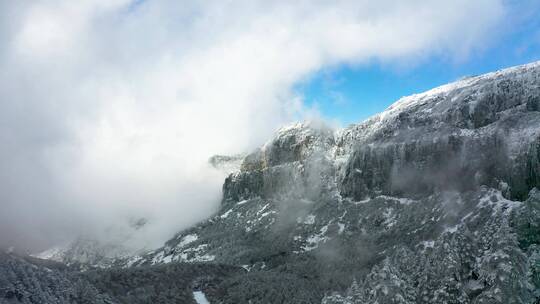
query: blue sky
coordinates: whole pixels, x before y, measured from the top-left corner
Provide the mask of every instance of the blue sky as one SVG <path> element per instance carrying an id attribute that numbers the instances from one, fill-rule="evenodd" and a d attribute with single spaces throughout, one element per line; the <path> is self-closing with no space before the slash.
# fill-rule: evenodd
<path id="1" fill-rule="evenodd" d="M 512 1 L 512 9 L 507 16 L 507 27 L 494 34 L 489 44 L 480 46 L 465 56 L 457 58 L 447 54 L 440 54 L 412 63 L 395 62 L 391 63 L 375 62 L 354 66 L 344 65 L 321 71 L 298 85 L 297 89 L 304 97 L 306 104 L 317 109 L 323 117 L 337 121 L 343 125 L 359 122 L 385 109 L 400 97 L 422 92 L 463 77 L 477 75 L 504 68 L 540 60 L 540 10 L 540 1 Z"/>

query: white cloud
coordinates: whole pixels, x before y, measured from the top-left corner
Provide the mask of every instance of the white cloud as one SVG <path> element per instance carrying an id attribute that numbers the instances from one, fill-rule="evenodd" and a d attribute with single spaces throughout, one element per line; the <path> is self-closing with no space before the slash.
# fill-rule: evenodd
<path id="1" fill-rule="evenodd" d="M 246 151 L 261 143 L 281 124 L 313 113 L 303 107 L 293 88 L 296 83 L 325 67 L 341 64 L 360 64 L 373 60 L 390 61 L 415 60 L 436 54 L 463 56 L 483 43 L 489 31 L 498 26 L 505 12 L 502 0 L 456 1 L 210 1 L 201 2 L 102 0 L 71 1 L 56 0 L 0 5 L 0 35 L 5 44 L 0 50 L 0 138 L 7 146 L 1 151 L 0 196 L 5 211 L 0 216 L 0 228 L 18 236 L 3 235 L 0 243 L 16 240 L 23 244 L 43 239 L 57 241 L 49 235 L 71 236 L 83 229 L 93 231 L 122 217 L 149 216 L 153 225 L 147 237 L 160 241 L 179 229 L 202 219 L 217 208 L 223 176 L 207 167 L 206 160 L 213 154 Z"/>

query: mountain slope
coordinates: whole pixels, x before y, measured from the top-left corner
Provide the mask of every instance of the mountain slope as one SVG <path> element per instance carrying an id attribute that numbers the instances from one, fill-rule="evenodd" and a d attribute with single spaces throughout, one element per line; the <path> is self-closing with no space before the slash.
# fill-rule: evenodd
<path id="1" fill-rule="evenodd" d="M 203 290 L 211 303 L 538 303 L 540 299 L 540 191 L 540 99 L 540 62 L 456 81 L 424 93 L 402 98 L 384 112 L 365 121 L 336 132 L 323 126 L 306 123 L 293 125 L 279 130 L 274 138 L 252 153 L 242 156 L 212 158 L 210 162 L 221 170 L 233 171 L 224 182 L 221 208 L 214 216 L 178 234 L 163 246 L 147 254 L 115 259 L 112 264 L 123 267 L 84 272 L 81 277 L 102 294 L 120 303 L 145 303 L 148 299 L 172 304 L 179 299 L 187 303 L 194 301 L 189 289 Z"/>
<path id="2" fill-rule="evenodd" d="M 102 294 L 90 283 L 76 274 L 71 273 L 66 267 L 61 264 L 47 261 L 0 252 L 0 303 L 24 303 L 31 304 L 54 303 L 76 303 L 109 304 L 117 303 L 107 296 Z"/>
<path id="3" fill-rule="evenodd" d="M 470 303 L 505 303 L 515 295 L 517 303 L 529 303 L 539 286 L 523 273 L 531 270 L 538 253 L 536 243 L 525 246 L 520 240 L 522 232 L 513 223 L 522 220 L 519 215 L 536 204 L 535 194 L 529 192 L 540 185 L 540 63 L 535 63 L 464 80 L 399 100 L 386 111 L 360 124 L 351 126 L 337 133 L 319 126 L 299 124 L 280 130 L 274 139 L 244 159 L 240 170 L 230 175 L 223 186 L 223 200 L 220 212 L 205 222 L 180 233 L 162 248 L 135 261 L 138 265 L 174 262 L 211 262 L 241 265 L 260 278 L 260 286 L 272 282 L 274 276 L 283 276 L 311 289 L 316 298 L 332 290 L 344 290 L 357 277 L 357 292 L 365 303 L 390 303 L 390 298 L 400 298 L 403 303 L 432 303 L 446 297 L 448 302 Z M 391 278 L 404 269 L 415 273 L 407 278 Z M 498 273 L 507 271 L 512 280 L 498 281 Z M 246 302 L 256 295 L 247 293 L 239 302 Z M 247 275 L 240 284 L 255 284 Z M 525 226 L 533 224 L 537 218 L 531 218 Z"/>

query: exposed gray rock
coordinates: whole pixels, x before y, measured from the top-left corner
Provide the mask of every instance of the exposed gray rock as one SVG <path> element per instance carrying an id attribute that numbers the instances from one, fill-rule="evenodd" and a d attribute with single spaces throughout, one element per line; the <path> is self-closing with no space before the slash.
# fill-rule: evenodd
<path id="1" fill-rule="evenodd" d="M 98 278 L 110 276 L 124 278 L 118 294 L 96 283 L 100 291 L 119 299 L 134 301 L 146 296 L 142 290 L 157 299 L 162 299 L 153 291 L 148 291 L 148 280 L 136 278 L 152 273 L 160 286 L 162 276 L 154 273 L 171 271 L 180 265 L 232 265 L 234 269 L 216 277 L 211 287 L 202 286 L 211 303 L 502 303 L 537 303 L 540 299 L 540 165 L 540 62 L 468 78 L 423 93 L 402 98 L 388 109 L 362 123 L 334 132 L 323 126 L 306 123 L 283 128 L 264 146 L 243 158 L 224 182 L 222 204 L 218 213 L 197 225 L 179 233 L 162 247 L 149 253 L 114 261 L 126 269 L 103 270 Z M 237 164 L 239 159 L 220 156 L 210 160 L 217 167 L 231 162 Z M 175 285 L 184 298 L 190 292 Z"/>
<path id="2" fill-rule="evenodd" d="M 327 293 L 326 303 L 533 303 L 538 282 L 523 273 L 534 272 L 538 228 L 524 236 L 523 227 L 531 227 L 537 218 L 524 216 L 525 201 L 533 188 L 539 186 L 540 116 L 536 105 L 540 90 L 540 64 L 536 63 L 476 77 L 469 78 L 424 93 L 403 98 L 384 112 L 364 122 L 335 133 L 325 128 L 299 124 L 280 130 L 275 138 L 245 158 L 239 171 L 231 174 L 224 183 L 222 208 L 217 215 L 199 225 L 180 233 L 162 248 L 140 259 L 136 264 L 157 264 L 178 261 L 186 262 L 201 261 L 242 265 L 257 276 L 262 293 L 264 284 L 272 284 L 273 277 L 279 274 L 307 281 L 317 293 Z M 256 299 L 255 295 L 244 294 L 243 302 Z M 349 288 L 347 295 L 329 294 Z M 357 277 L 356 287 L 347 287 Z"/>

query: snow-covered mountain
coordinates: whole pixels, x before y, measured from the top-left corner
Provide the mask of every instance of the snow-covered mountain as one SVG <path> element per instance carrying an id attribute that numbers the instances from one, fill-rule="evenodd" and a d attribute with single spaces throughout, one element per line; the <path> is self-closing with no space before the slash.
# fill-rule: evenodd
<path id="1" fill-rule="evenodd" d="M 245 158 L 239 171 L 232 174 L 224 181 L 222 210 L 209 220 L 180 233 L 162 248 L 140 259 L 136 264 L 156 264 L 174 262 L 211 262 L 237 265 L 272 276 L 283 271 L 294 278 L 295 284 L 313 284 L 316 297 L 333 290 L 343 290 L 356 277 L 363 303 L 389 303 L 394 296 L 408 303 L 448 301 L 484 303 L 511 302 L 509 297 L 532 300 L 533 283 L 526 274 L 515 279 L 515 274 L 535 270 L 538 252 L 535 248 L 524 244 L 516 223 L 522 221 L 521 214 L 535 214 L 538 198 L 533 189 L 540 183 L 540 63 L 534 63 L 476 77 L 472 77 L 419 94 L 401 99 L 384 112 L 360 124 L 335 132 L 320 126 L 298 124 L 281 129 L 272 140 Z M 540 219 L 532 216 L 530 224 L 540 223 Z"/>
<path id="2" fill-rule="evenodd" d="M 81 269 L 92 268 L 105 268 L 113 266 L 117 260 L 131 256 L 133 253 L 120 244 L 104 243 L 92 238 L 80 237 L 64 246 L 57 246 L 44 251 L 38 254 L 33 255 L 34 257 L 63 263 L 69 266 L 75 266 L 83 268 Z"/>
<path id="3" fill-rule="evenodd" d="M 419 94 L 402 98 L 385 111 L 361 123 L 336 131 L 321 125 L 302 123 L 283 128 L 266 144 L 247 156 L 215 157 L 211 161 L 215 166 L 231 172 L 224 182 L 221 209 L 214 216 L 178 234 L 162 247 L 148 253 L 114 260 L 119 269 L 98 271 L 97 277 L 106 282 L 120 276 L 122 288 L 111 290 L 103 284 L 93 285 L 105 295 L 118 299 L 131 290 L 136 290 L 139 276 L 165 272 L 179 265 L 200 265 L 200 271 L 186 287 L 203 291 L 211 303 L 537 303 L 540 299 L 540 190 L 540 109 L 540 62 L 475 77 L 471 77 Z M 149 296 L 172 291 L 150 290 Z M 183 268 L 181 273 L 192 273 L 192 269 Z M 91 271 L 89 282 L 97 282 Z"/>
<path id="4" fill-rule="evenodd" d="M 124 222 L 120 222 L 113 226 L 106 227 L 101 238 L 92 237 L 88 235 L 79 237 L 71 241 L 64 244 L 58 245 L 41 252 L 30 255 L 39 259 L 44 259 L 62 263 L 68 266 L 82 270 L 113 267 L 120 261 L 131 258 L 133 256 L 148 251 L 147 247 L 140 247 L 140 233 L 145 233 L 142 230 L 146 228 L 148 220 L 144 218 L 131 218 Z"/>

